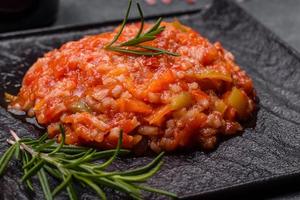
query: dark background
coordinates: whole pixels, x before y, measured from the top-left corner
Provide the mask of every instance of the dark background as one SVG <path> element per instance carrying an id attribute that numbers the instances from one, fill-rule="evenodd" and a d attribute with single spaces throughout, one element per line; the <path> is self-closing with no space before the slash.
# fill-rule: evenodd
<path id="1" fill-rule="evenodd" d="M 278 35 L 289 44 L 300 52 L 300 0 L 234 0 L 237 2 L 253 16 L 262 23 Z M 91 23 L 111 20 L 122 19 L 127 5 L 127 0 L 61 0 L 60 3 L 57 20 L 54 24 L 54 26 L 58 25 L 73 24 Z M 213 1 L 209 0 L 196 0 L 196 4 L 190 5 L 186 4 L 183 0 L 174 0 L 172 4 L 167 6 L 161 3 L 160 3 L 155 6 L 149 6 L 143 3 L 143 9 L 146 15 L 150 15 L 164 13 L 169 13 L 181 11 L 200 9 L 208 5 Z"/>
<path id="2" fill-rule="evenodd" d="M 259 21 L 268 27 L 272 31 L 274 32 L 291 46 L 300 52 L 300 0 L 234 0 Z M 127 4 L 127 0 L 61 0 L 60 3 L 56 21 L 51 26 L 75 25 L 89 23 L 96 23 L 105 21 L 118 20 L 122 20 Z M 154 6 L 149 6 L 143 3 L 143 9 L 146 16 L 183 12 L 206 8 L 211 4 L 212 0 L 197 0 L 195 4 L 191 5 L 186 4 L 183 0 L 174 0 L 173 4 L 167 6 L 160 3 Z M 300 199 L 300 184 L 299 186 L 299 192 L 286 190 L 280 191 L 276 191 L 272 194 L 268 194 L 269 198 L 273 200 L 284 199 L 292 200 L 296 199 Z M 132 17 L 136 16 L 136 13 L 132 15 Z"/>

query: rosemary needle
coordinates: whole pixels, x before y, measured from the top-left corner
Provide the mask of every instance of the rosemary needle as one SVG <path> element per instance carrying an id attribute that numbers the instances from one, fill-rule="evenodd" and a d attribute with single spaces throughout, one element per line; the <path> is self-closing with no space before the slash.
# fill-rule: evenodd
<path id="1" fill-rule="evenodd" d="M 20 179 L 27 185 L 29 189 L 34 191 L 30 180 L 33 176 L 37 176 L 44 195 L 47 200 L 51 200 L 62 191 L 66 190 L 71 200 L 77 199 L 77 195 L 73 187 L 74 183 L 81 183 L 82 185 L 91 189 L 102 199 L 106 199 L 106 195 L 103 189 L 106 187 L 126 193 L 134 199 L 142 199 L 142 191 L 146 191 L 168 196 L 176 199 L 176 194 L 139 184 L 139 182 L 144 182 L 154 175 L 160 168 L 162 164 L 162 159 L 163 153 L 159 154 L 155 159 L 146 166 L 124 171 L 104 171 L 115 159 L 120 154 L 128 153 L 128 151 L 121 149 L 122 143 L 122 130 L 120 133 L 117 148 L 114 150 L 97 151 L 93 149 L 86 148 L 69 145 L 64 145 L 65 137 L 64 126 L 60 126 L 61 136 L 62 134 L 61 143 L 57 145 L 52 139 L 48 140 L 45 134 L 40 139 L 20 139 L 15 132 L 11 131 L 12 136 L 14 140 L 7 140 L 11 145 L 7 151 L 0 157 L 0 177 L 2 176 L 10 161 L 14 157 L 22 161 L 23 167 L 23 177 Z M 58 180 L 59 184 L 52 190 L 48 181 L 50 176 Z M 102 163 L 96 162 L 93 161 L 101 158 Z"/>
<path id="2" fill-rule="evenodd" d="M 141 20 L 141 25 L 135 37 L 119 44 L 115 45 L 114 45 L 117 41 L 121 35 L 123 31 L 128 20 L 129 15 L 131 10 L 132 0 L 130 0 L 129 3 L 126 13 L 125 18 L 124 18 L 120 28 L 116 35 L 114 37 L 112 41 L 104 47 L 107 50 L 113 51 L 121 53 L 125 53 L 139 55 L 150 56 L 154 56 L 158 55 L 165 54 L 173 56 L 179 56 L 179 54 L 171 52 L 168 51 L 160 48 L 140 45 L 143 43 L 149 41 L 155 40 L 158 35 L 159 34 L 165 30 L 165 26 L 161 26 L 162 18 L 159 18 L 149 30 L 144 33 L 143 34 L 144 28 L 144 16 L 141 7 L 139 3 L 137 3 L 137 6 Z"/>

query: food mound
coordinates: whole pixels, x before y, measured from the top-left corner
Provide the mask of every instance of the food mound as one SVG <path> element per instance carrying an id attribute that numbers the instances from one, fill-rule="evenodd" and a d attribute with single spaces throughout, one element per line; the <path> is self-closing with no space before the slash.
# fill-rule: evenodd
<path id="1" fill-rule="evenodd" d="M 10 104 L 9 108 L 26 111 L 29 116 L 36 117 L 39 124 L 46 126 L 50 137 L 61 140 L 60 124 L 64 127 L 66 135 L 66 144 L 89 145 L 105 149 L 116 148 L 120 131 L 123 130 L 123 148 L 133 149 L 149 147 L 156 152 L 165 151 L 171 151 L 199 146 L 206 150 L 212 149 L 216 146 L 218 138 L 223 135 L 234 135 L 243 130 L 240 122 L 249 119 L 255 110 L 255 94 L 252 81 L 246 74 L 234 61 L 233 55 L 222 47 L 218 42 L 213 44 L 193 30 L 176 21 L 171 23 L 161 22 L 166 29 L 156 36 L 155 40 L 147 41 L 142 44 L 163 49 L 180 55 L 163 54 L 150 56 L 111 51 L 104 48 L 118 32 L 118 28 L 114 31 L 86 37 L 78 41 L 69 42 L 38 59 L 28 71 L 24 78 L 21 90 Z M 116 44 L 128 40 L 136 35 L 139 29 L 140 23 L 126 25 Z M 145 24 L 145 30 L 152 25 Z"/>

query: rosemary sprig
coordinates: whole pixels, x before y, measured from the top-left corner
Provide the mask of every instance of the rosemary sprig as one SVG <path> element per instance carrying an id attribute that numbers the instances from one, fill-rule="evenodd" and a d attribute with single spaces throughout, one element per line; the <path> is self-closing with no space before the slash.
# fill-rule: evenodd
<path id="1" fill-rule="evenodd" d="M 108 187 L 126 193 L 134 199 L 143 199 L 141 191 L 147 191 L 176 198 L 175 194 L 165 191 L 138 184 L 138 182 L 144 182 L 156 173 L 160 168 L 162 164 L 162 159 L 163 153 L 159 154 L 152 162 L 145 166 L 140 168 L 122 171 L 104 171 L 116 158 L 120 154 L 126 154 L 130 152 L 121 148 L 122 142 L 122 130 L 119 138 L 117 148 L 113 150 L 97 151 L 93 149 L 68 145 L 64 145 L 65 137 L 65 129 L 60 125 L 61 135 L 61 144 L 54 143 L 52 139 L 47 139 L 47 133 L 38 139 L 26 138 L 20 139 L 15 132 L 11 131 L 13 140 L 9 139 L 6 141 L 11 145 L 8 150 L 4 153 L 0 159 L 0 178 L 4 173 L 10 160 L 14 157 L 22 161 L 24 174 L 21 180 L 26 183 L 29 189 L 33 191 L 33 187 L 30 180 L 33 176 L 37 175 L 40 184 L 46 199 L 51 200 L 62 191 L 66 190 L 71 200 L 77 199 L 76 193 L 73 187 L 74 183 L 81 183 L 82 185 L 91 189 L 102 199 L 106 199 L 106 195 L 102 188 Z M 55 188 L 50 188 L 49 179 L 50 175 L 60 182 Z M 106 161 L 100 160 L 98 159 L 106 159 Z"/>
<path id="2" fill-rule="evenodd" d="M 144 33 L 143 34 L 144 24 L 144 16 L 141 7 L 139 3 L 136 4 L 138 9 L 141 20 L 141 25 L 139 30 L 134 38 L 130 39 L 129 40 L 116 45 L 114 45 L 117 41 L 121 35 L 123 31 L 128 20 L 129 15 L 131 10 L 132 0 L 130 0 L 129 3 L 125 17 L 119 30 L 111 42 L 104 47 L 105 49 L 122 53 L 134 54 L 136 55 L 153 56 L 158 55 L 165 54 L 173 56 L 180 56 L 179 54 L 175 53 L 159 48 L 148 46 L 141 45 L 142 43 L 156 39 L 157 35 L 164 31 L 165 27 L 164 26 L 160 26 L 163 18 L 159 18 L 156 22 L 149 30 Z"/>

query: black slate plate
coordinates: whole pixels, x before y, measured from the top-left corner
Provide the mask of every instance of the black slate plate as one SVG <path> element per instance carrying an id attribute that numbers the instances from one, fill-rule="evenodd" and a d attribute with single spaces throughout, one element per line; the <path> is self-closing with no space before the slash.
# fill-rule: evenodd
<path id="1" fill-rule="evenodd" d="M 194 28 L 213 41 L 219 40 L 228 49 L 234 53 L 237 61 L 253 78 L 260 102 L 256 120 L 249 122 L 249 126 L 242 135 L 226 140 L 214 151 L 210 153 L 199 151 L 172 154 L 164 157 L 165 163 L 161 171 L 148 182 L 152 186 L 175 192 L 182 198 L 223 198 L 229 195 L 233 197 L 238 194 L 245 198 L 249 197 L 250 191 L 252 195 L 270 189 L 282 189 L 283 185 L 299 183 L 300 169 L 300 56 L 231 1 L 221 0 L 216 0 L 212 7 L 205 11 L 179 17 L 182 22 Z M 44 53 L 59 46 L 67 41 L 78 39 L 85 35 L 110 30 L 115 23 L 105 23 L 105 24 L 59 29 L 44 30 L 0 37 L 0 94 L 2 98 L 4 91 L 17 92 L 24 73 L 33 62 Z M 37 190 L 36 194 L 29 193 L 19 181 L 20 173 L 20 165 L 15 161 L 0 182 L 0 199 L 43 199 L 41 191 Z M 16 119 L 6 112 L 4 108 L 0 108 L 0 152 L 7 148 L 6 140 L 9 129 L 14 129 L 21 135 L 39 134 L 34 126 Z M 145 163 L 152 159 L 148 157 L 120 159 L 114 164 L 114 168 L 128 168 Z M 81 189 L 82 199 L 97 199 L 92 193 Z M 111 199 L 122 199 L 125 197 L 108 190 Z M 145 194 L 147 199 L 164 199 L 150 194 Z M 65 199 L 66 195 L 62 195 L 57 199 Z M 4 105 L 3 98 L 0 105 Z"/>

